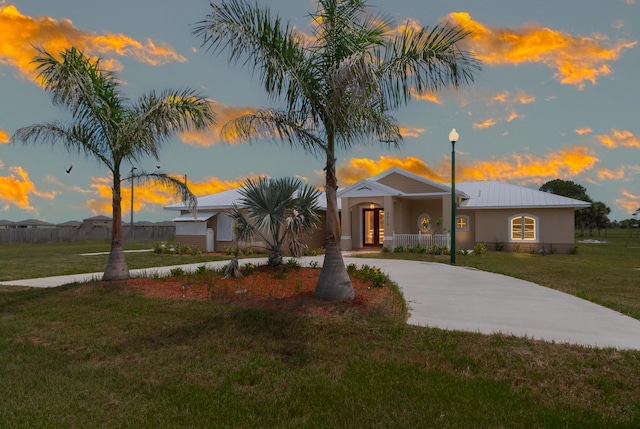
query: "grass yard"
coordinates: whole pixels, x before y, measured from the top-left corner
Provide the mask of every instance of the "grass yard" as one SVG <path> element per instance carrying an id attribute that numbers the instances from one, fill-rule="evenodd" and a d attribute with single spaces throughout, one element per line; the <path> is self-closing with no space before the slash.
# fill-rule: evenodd
<path id="1" fill-rule="evenodd" d="M 640 428 L 640 351 L 624 351 L 555 344 L 501 335 L 484 335 L 409 326 L 384 312 L 357 313 L 346 311 L 335 317 L 241 307 L 219 299 L 200 300 L 152 298 L 118 284 L 95 283 L 48 289 L 0 287 L 0 427 L 15 428 L 85 427 L 126 428 L 223 427 L 246 428 L 414 428 Z M 619 234 L 604 244 L 579 244 L 577 255 L 538 255 L 498 252 L 458 257 L 458 263 L 528 279 L 608 305 L 640 319 L 639 267 L 640 240 Z M 7 254 L 13 271 L 22 266 L 22 278 L 59 274 L 66 264 L 82 270 L 87 260 L 77 255 L 99 245 L 87 244 L 0 249 L 3 274 Z M 131 268 L 150 266 L 155 257 L 156 265 L 198 262 L 193 258 L 140 254 L 126 254 Z M 382 253 L 383 257 L 432 258 L 427 255 Z"/>
<path id="2" fill-rule="evenodd" d="M 17 244 L 0 244 L 0 281 L 4 281 L 84 273 L 101 272 L 106 268 L 110 246 L 110 241 L 81 241 L 73 243 Z M 146 252 L 125 253 L 129 269 L 144 268 L 194 263 L 227 259 L 232 257 L 215 254 L 191 255 L 157 254 L 150 251 Z M 125 250 L 153 249 L 155 243 L 134 242 L 125 244 Z M 98 253 L 94 255 L 83 255 Z"/>

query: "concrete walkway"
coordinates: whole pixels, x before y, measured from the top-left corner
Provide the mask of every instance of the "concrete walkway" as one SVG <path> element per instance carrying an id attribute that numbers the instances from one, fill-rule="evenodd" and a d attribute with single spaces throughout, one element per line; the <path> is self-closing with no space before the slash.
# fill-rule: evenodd
<path id="1" fill-rule="evenodd" d="M 345 257 L 345 263 L 366 264 L 380 268 L 399 284 L 408 303 L 411 314 L 408 323 L 416 325 L 489 334 L 500 333 L 549 341 L 587 346 L 640 350 L 640 321 L 579 298 L 525 281 L 464 267 L 454 267 L 445 264 L 396 260 L 366 259 Z M 2 282 L 1 285 L 40 287 L 54 287 L 75 282 L 84 282 L 102 278 L 102 273 L 85 274 Z M 167 275 L 174 266 L 131 270 L 132 275 Z M 321 264 L 324 257 L 307 257 L 300 260 L 303 266 L 315 261 Z M 179 266 L 186 271 L 195 271 L 202 263 Z M 207 262 L 207 267 L 220 267 L 228 262 Z M 254 264 L 266 263 L 266 259 L 251 259 Z"/>

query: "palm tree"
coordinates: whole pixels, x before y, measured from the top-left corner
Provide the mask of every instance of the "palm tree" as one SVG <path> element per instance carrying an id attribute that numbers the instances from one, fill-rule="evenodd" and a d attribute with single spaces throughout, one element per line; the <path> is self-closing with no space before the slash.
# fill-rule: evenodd
<path id="1" fill-rule="evenodd" d="M 236 119 L 225 125 L 224 131 L 247 140 L 269 136 L 299 147 L 325 159 L 325 189 L 327 198 L 326 249 L 324 264 L 315 292 L 317 297 L 327 300 L 353 299 L 354 293 L 340 251 L 340 229 L 337 205 L 336 155 L 338 150 L 346 150 L 354 144 L 368 142 L 372 137 L 392 145 L 399 145 L 402 140 L 398 125 L 388 112 L 410 101 L 413 92 L 435 91 L 448 86 L 456 87 L 473 81 L 473 73 L 481 67 L 472 55 L 459 49 L 458 45 L 469 33 L 455 27 L 443 26 L 415 29 L 407 23 L 396 32 L 390 16 L 372 13 L 364 0 L 318 0 L 318 9 L 311 17 L 315 30 L 312 39 L 297 33 L 293 26 L 272 15 L 270 10 L 244 0 L 227 0 L 211 6 L 213 10 L 193 31 L 214 54 L 227 49 L 230 62 L 239 61 L 252 72 L 258 72 L 265 89 L 271 97 L 283 99 L 284 108 L 263 109 Z"/>
<path id="2" fill-rule="evenodd" d="M 243 241 L 250 241 L 258 237 L 266 243 L 266 248 L 269 253 L 268 265 L 275 266 L 282 264 L 283 247 L 287 245 L 294 256 L 301 256 L 306 248 L 301 239 L 302 235 L 316 228 L 321 223 L 317 214 L 319 191 L 309 185 L 304 185 L 299 179 L 291 178 L 271 179 L 261 178 L 256 181 L 248 179 L 239 191 L 240 197 L 229 214 L 236 220 L 238 240 Z"/>
<path id="3" fill-rule="evenodd" d="M 50 93 L 54 104 L 70 111 L 73 119 L 68 123 L 57 122 L 34 125 L 18 129 L 11 140 L 26 143 L 49 143 L 55 146 L 62 144 L 68 151 L 81 153 L 93 157 L 109 169 L 113 178 L 112 199 L 113 221 L 110 256 L 102 280 L 118 280 L 129 278 L 128 266 L 122 252 L 121 182 L 128 179 L 157 180 L 180 192 L 184 200 L 189 200 L 191 207 L 195 207 L 196 199 L 181 181 L 161 173 L 143 173 L 121 179 L 121 167 L 124 162 L 135 162 L 144 156 L 152 156 L 157 160 L 159 147 L 177 132 L 190 128 L 203 129 L 213 123 L 214 115 L 207 100 L 189 89 L 180 91 L 166 90 L 159 94 L 152 92 L 142 96 L 134 103 L 130 103 L 120 91 L 119 80 L 116 74 L 101 67 L 100 59 L 92 60 L 74 47 L 60 53 L 60 60 L 44 50 L 39 50 L 39 54 L 33 61 L 37 66 L 38 76 L 45 90 Z"/>

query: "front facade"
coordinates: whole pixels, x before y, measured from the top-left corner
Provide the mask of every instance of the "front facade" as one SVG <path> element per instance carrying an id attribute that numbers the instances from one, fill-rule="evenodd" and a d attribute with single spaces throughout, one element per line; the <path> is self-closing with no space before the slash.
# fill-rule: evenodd
<path id="1" fill-rule="evenodd" d="M 338 192 L 342 207 L 342 250 L 372 247 L 385 247 L 393 249 L 399 246 L 450 246 L 451 216 L 451 188 L 398 168 L 393 168 L 377 176 L 360 181 Z M 489 182 L 464 182 L 456 184 L 456 248 L 472 249 L 476 243 L 498 244 L 508 250 L 554 250 L 560 252 L 569 252 L 574 246 L 574 210 L 589 207 L 588 203 L 527 188 L 493 181 Z"/>

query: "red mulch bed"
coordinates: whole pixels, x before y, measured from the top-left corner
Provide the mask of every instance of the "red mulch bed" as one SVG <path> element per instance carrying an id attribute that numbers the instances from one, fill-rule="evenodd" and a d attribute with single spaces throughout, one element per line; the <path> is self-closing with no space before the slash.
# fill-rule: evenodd
<path id="1" fill-rule="evenodd" d="M 276 268 L 261 266 L 254 272 L 239 279 L 224 279 L 222 275 L 210 274 L 161 278 L 133 278 L 126 281 L 124 286 L 146 296 L 174 300 L 212 300 L 246 308 L 253 308 L 292 312 L 300 314 L 334 316 L 357 313 L 366 314 L 383 314 L 395 317 L 402 317 L 402 307 L 399 299 L 389 287 L 372 287 L 372 283 L 351 277 L 355 293 L 355 300 L 347 302 L 327 302 L 314 298 L 314 291 L 321 269 L 307 268 Z"/>

